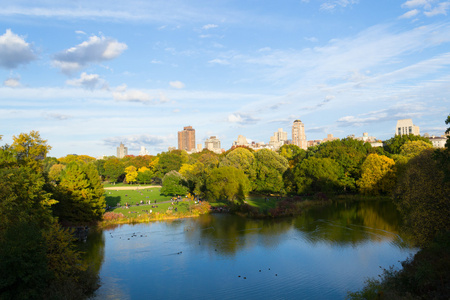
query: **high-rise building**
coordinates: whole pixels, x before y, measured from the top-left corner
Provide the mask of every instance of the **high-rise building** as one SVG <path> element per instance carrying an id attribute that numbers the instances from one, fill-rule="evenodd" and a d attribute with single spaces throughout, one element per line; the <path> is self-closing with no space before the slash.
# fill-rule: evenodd
<path id="1" fill-rule="evenodd" d="M 139 156 L 142 156 L 149 155 L 149 153 L 147 149 L 143 146 L 141 146 L 141 149 L 139 153 Z"/>
<path id="2" fill-rule="evenodd" d="M 420 130 L 418 126 L 413 125 L 412 119 L 402 119 L 397 121 L 397 127 L 396 125 L 395 135 L 407 135 L 411 134 L 416 135 L 420 135 Z"/>
<path id="3" fill-rule="evenodd" d="M 183 131 L 179 131 L 178 134 L 178 149 L 180 150 L 184 150 L 188 152 L 195 151 L 195 129 L 192 128 L 192 126 L 186 126 Z"/>
<path id="4" fill-rule="evenodd" d="M 233 146 L 249 146 L 249 142 L 248 141 L 245 137 L 246 136 L 240 135 L 238 135 L 238 139 L 237 140 L 233 142 Z"/>
<path id="5" fill-rule="evenodd" d="M 117 156 L 118 158 L 122 158 L 128 155 L 128 148 L 124 146 L 125 145 L 121 142 L 119 147 L 117 147 Z"/>
<path id="6" fill-rule="evenodd" d="M 288 138 L 287 137 L 287 132 L 285 132 L 281 129 L 283 128 L 279 128 L 277 132 L 276 131 L 272 137 L 270 137 L 269 145 L 272 149 L 277 150 L 283 145 L 284 145 Z"/>
<path id="7" fill-rule="evenodd" d="M 292 131 L 292 144 L 296 145 L 302 149 L 307 150 L 307 142 L 306 138 L 304 125 L 301 120 L 296 120 L 293 122 Z"/>
<path id="8" fill-rule="evenodd" d="M 216 136 L 211 136 L 210 138 L 205 140 L 205 148 L 213 152 L 220 154 L 222 151 L 220 141 Z"/>

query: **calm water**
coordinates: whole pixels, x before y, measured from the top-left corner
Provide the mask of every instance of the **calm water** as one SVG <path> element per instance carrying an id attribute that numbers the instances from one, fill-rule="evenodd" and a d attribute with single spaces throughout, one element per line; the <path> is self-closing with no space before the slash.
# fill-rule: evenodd
<path id="1" fill-rule="evenodd" d="M 399 266 L 399 262 L 417 251 L 405 245 L 398 233 L 400 219 L 391 203 L 383 202 L 365 202 L 351 204 L 339 204 L 312 210 L 300 217 L 278 220 L 247 220 L 236 216 L 215 214 L 192 219 L 133 225 L 125 225 L 91 236 L 88 252 L 89 259 L 97 265 L 103 286 L 96 292 L 96 299 L 344 299 L 348 292 L 362 288 L 365 278 L 375 276 L 381 273 L 380 267 Z"/>

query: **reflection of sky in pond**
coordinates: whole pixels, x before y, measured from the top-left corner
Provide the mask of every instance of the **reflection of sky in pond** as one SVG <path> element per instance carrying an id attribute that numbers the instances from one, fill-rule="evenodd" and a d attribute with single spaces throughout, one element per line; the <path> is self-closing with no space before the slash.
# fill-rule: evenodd
<path id="1" fill-rule="evenodd" d="M 98 299 L 143 299 L 147 298 L 162 299 L 247 299 L 263 298 L 278 299 L 344 299 L 347 291 L 361 288 L 365 278 L 381 274 L 380 266 L 386 268 L 392 265 L 400 266 L 398 261 L 405 259 L 416 250 L 396 244 L 398 222 L 391 216 L 374 216 L 381 206 L 371 204 L 367 206 L 360 205 L 350 213 L 340 213 L 335 206 L 332 211 L 313 212 L 310 216 L 278 220 L 246 220 L 232 215 L 214 215 L 175 221 L 122 226 L 105 232 L 105 258 L 100 275 L 104 285 L 98 290 Z M 391 233 L 386 227 L 396 231 Z M 347 221 L 351 218 L 355 223 Z"/>

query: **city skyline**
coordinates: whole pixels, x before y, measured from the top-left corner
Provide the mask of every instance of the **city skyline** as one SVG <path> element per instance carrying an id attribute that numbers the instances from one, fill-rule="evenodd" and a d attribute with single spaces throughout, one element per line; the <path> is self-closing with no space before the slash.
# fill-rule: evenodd
<path id="1" fill-rule="evenodd" d="M 383 141 L 392 137 L 397 120 L 412 119 L 422 134 L 441 136 L 446 128 L 445 122 L 450 104 L 450 35 L 449 2 L 438 0 L 370 1 L 344 0 L 261 1 L 257 4 L 239 1 L 135 1 L 88 1 L 23 0 L 5 3 L 0 12 L 0 130 L 3 144 L 12 144 L 12 136 L 36 130 L 52 147 L 49 156 L 61 157 L 73 152 L 92 156 L 113 155 L 121 141 L 127 146 L 129 154 L 137 154 L 142 145 L 153 155 L 177 145 L 177 132 L 187 124 L 196 129 L 197 144 L 213 136 L 219 138 L 223 148 L 228 148 L 240 134 L 256 142 L 268 142 L 272 133 L 281 128 L 289 132 L 293 120 L 299 118 L 305 125 L 307 140 L 322 140 L 329 134 L 342 139 L 350 135 L 361 136 L 365 131 Z"/>

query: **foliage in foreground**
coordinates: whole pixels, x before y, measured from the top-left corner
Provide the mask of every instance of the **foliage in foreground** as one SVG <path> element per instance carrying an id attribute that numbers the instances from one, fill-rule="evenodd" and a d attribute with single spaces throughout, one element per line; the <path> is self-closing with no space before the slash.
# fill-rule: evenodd
<path id="1" fill-rule="evenodd" d="M 51 206 L 56 203 L 52 194 L 48 192 L 49 188 L 53 183 L 49 182 L 44 170 L 43 161 L 50 147 L 46 145 L 46 141 L 41 139 L 38 132 L 33 131 L 29 134 L 22 134 L 15 138 L 12 147 L 6 145 L 0 148 L 0 175 L 2 179 L 0 185 L 0 299 L 84 299 L 98 287 L 98 276 L 81 261 L 80 254 L 75 248 L 73 235 L 69 230 L 63 229 L 53 216 Z"/>

